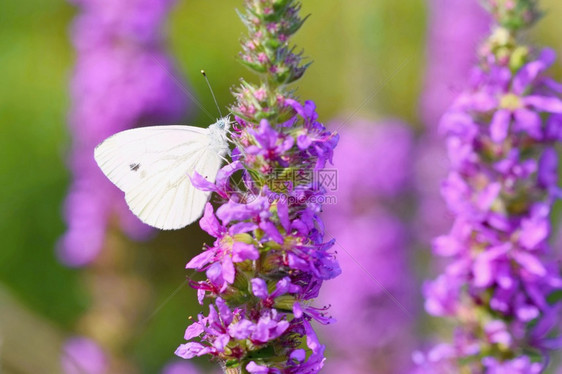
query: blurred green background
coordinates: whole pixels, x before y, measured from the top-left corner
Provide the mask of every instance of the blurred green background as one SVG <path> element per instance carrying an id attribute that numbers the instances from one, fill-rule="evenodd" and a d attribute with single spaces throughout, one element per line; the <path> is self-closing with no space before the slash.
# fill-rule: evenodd
<path id="1" fill-rule="evenodd" d="M 74 56 L 69 40 L 69 25 L 75 13 L 73 6 L 59 0 L 3 1 L 0 7 L 0 124 L 2 132 L 0 139 L 0 311 L 0 339 L 6 341 L 0 347 L 0 361 L 7 373 L 39 373 L 58 359 L 56 352 L 63 338 L 72 334 L 81 315 L 90 307 L 91 297 L 87 285 L 88 273 L 59 265 L 54 254 L 55 243 L 65 229 L 62 217 L 62 204 L 70 179 L 65 159 L 70 143 L 66 120 L 69 105 L 68 84 L 72 71 Z M 303 13 L 312 15 L 294 41 L 314 63 L 298 85 L 301 99 L 315 99 L 322 120 L 358 110 L 358 116 L 377 118 L 392 116 L 404 119 L 417 128 L 422 128 L 417 118 L 418 99 L 423 81 L 426 20 L 426 3 L 422 0 L 354 0 L 303 0 Z M 150 285 L 150 293 L 123 354 L 145 373 L 156 373 L 172 357 L 175 347 L 182 342 L 188 315 L 197 314 L 196 295 L 186 287 L 179 287 L 185 278 L 184 264 L 200 249 L 205 236 L 194 226 L 179 232 L 164 232 L 145 244 L 125 243 L 128 262 L 125 271 L 134 273 Z M 239 39 L 245 32 L 235 12 L 241 1 L 213 0 L 180 0 L 173 11 L 167 29 L 170 52 L 195 95 L 209 112 L 215 113 L 214 105 L 199 71 L 206 69 L 220 104 L 224 107 L 233 102 L 229 91 L 241 77 L 255 78 L 236 62 Z M 562 3 L 558 0 L 544 0 L 543 6 L 547 11 L 545 18 L 527 37 L 538 44 L 551 46 L 562 54 Z M 210 120 L 204 115 L 194 111 L 190 116 L 191 124 L 206 126 Z M 562 64 L 558 63 L 555 69 L 557 79 L 562 76 Z M 27 361 L 14 366 L 14 357 Z"/>

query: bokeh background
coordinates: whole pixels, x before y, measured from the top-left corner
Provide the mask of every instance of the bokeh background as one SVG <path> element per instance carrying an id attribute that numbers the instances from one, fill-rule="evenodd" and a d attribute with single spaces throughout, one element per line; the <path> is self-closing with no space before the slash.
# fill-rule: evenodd
<path id="1" fill-rule="evenodd" d="M 105 351 L 113 373 L 159 373 L 174 359 L 173 352 L 182 341 L 188 317 L 196 315 L 200 309 L 194 292 L 186 286 L 184 265 L 208 239 L 195 224 L 177 232 L 161 232 L 142 242 L 131 241 L 116 228 L 108 230 L 105 247 L 96 262 L 80 269 L 62 265 L 56 255 L 57 242 L 66 231 L 62 207 L 72 179 L 68 167 L 72 139 L 67 122 L 71 104 L 69 88 L 76 56 L 70 40 L 70 25 L 78 10 L 71 4 L 60 0 L 4 1 L 0 6 L 0 131 L 0 335 L 0 373 L 63 373 L 60 365 L 63 346 L 72 336 L 89 336 Z M 411 143 L 422 138 L 427 127 L 420 114 L 420 101 L 426 86 L 428 28 L 430 24 L 429 0 L 353 0 L 303 0 L 303 13 L 312 15 L 294 40 L 314 62 L 298 86 L 297 94 L 303 99 L 315 99 L 322 120 L 336 127 L 360 120 L 364 122 L 354 136 L 380 137 L 376 144 L 393 148 L 396 138 L 382 138 L 369 127 L 395 120 L 411 129 Z M 233 101 L 230 91 L 242 77 L 254 79 L 236 60 L 239 39 L 245 31 L 234 10 L 241 7 L 241 1 L 217 0 L 177 0 L 164 27 L 168 52 L 176 64 L 176 77 L 213 116 L 216 110 L 199 70 L 205 69 L 223 109 Z M 401 350 L 419 348 L 431 340 L 432 321 L 422 315 L 421 280 L 434 276 L 429 255 L 429 239 L 410 225 L 395 235 L 407 241 L 402 260 L 409 270 L 396 282 L 408 286 L 396 292 L 407 313 L 399 335 L 405 342 Z M 538 45 L 548 45 L 562 55 L 562 3 L 558 0 L 542 0 L 545 17 L 525 38 Z M 420 204 L 408 193 L 383 208 L 410 223 Z M 182 98 L 190 108 L 180 123 L 203 126 L 215 121 L 198 109 L 187 95 Z M 397 309 L 375 315 L 382 319 L 404 312 L 384 292 L 371 301 Z M 363 372 L 392 373 L 394 369 L 384 366 L 385 354 L 379 354 Z M 387 154 L 370 154 L 368 145 L 354 155 L 374 164 Z M 409 175 L 416 174 L 410 168 L 415 159 L 398 157 L 397 165 Z M 202 372 L 215 373 L 218 369 L 204 360 L 192 360 Z M 381 286 L 369 279 L 355 281 L 359 289 Z M 378 240 L 376 231 L 362 239 L 366 245 Z M 553 71 L 556 78 L 562 78 L 562 65 L 559 61 Z M 455 31 L 455 21 L 440 31 L 445 34 Z M 333 231 L 346 224 L 332 218 Z M 348 172 L 346 178 L 362 183 L 358 175 Z M 346 270 L 361 273 L 360 267 L 351 263 Z M 375 278 L 386 266 L 371 268 Z M 177 373 L 188 373 L 191 368 L 177 368 Z M 333 357 L 346 358 L 334 348 Z M 323 333 L 331 346 L 330 332 Z M 387 252 L 392 254 L 392 237 Z M 447 53 L 467 53 L 466 49 Z M 338 250 L 340 256 L 346 256 L 346 251 Z M 377 199 L 387 199 L 383 192 Z M 373 340 L 379 332 L 372 330 Z"/>

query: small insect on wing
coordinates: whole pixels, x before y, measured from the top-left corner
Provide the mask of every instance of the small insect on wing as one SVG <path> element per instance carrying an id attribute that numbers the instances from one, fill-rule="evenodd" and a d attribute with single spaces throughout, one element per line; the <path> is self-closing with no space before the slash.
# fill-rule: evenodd
<path id="1" fill-rule="evenodd" d="M 94 156 L 97 163 L 106 176 L 125 193 L 125 198 L 132 212 L 149 225 L 162 229 L 178 229 L 188 225 L 200 217 L 209 196 L 208 192 L 197 190 L 191 183 L 190 177 L 196 171 L 213 182 L 221 164 L 221 157 L 209 145 L 209 130 L 190 126 L 152 126 L 124 131 L 107 139 L 96 148 Z"/>

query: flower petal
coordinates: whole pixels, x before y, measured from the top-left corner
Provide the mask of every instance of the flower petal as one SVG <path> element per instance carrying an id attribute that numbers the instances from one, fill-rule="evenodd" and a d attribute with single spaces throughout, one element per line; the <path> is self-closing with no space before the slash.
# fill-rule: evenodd
<path id="1" fill-rule="evenodd" d="M 208 202 L 205 207 L 204 214 L 202 218 L 200 219 L 199 223 L 200 227 L 210 235 L 216 238 L 222 236 L 225 230 L 219 222 L 217 218 L 215 217 L 212 205 Z"/>
<path id="2" fill-rule="evenodd" d="M 490 135 L 492 140 L 497 143 L 503 142 L 506 138 L 508 133 L 509 126 L 511 121 L 511 112 L 507 110 L 498 110 L 494 115 L 492 121 L 490 125 Z"/>
<path id="3" fill-rule="evenodd" d="M 232 250 L 232 262 L 242 262 L 248 260 L 257 260 L 259 257 L 259 252 L 257 248 L 252 244 L 241 242 L 234 242 Z"/>
<path id="4" fill-rule="evenodd" d="M 175 355 L 185 359 L 190 359 L 197 356 L 201 356 L 206 354 L 212 351 L 211 349 L 201 344 L 194 342 L 190 342 L 185 344 L 181 344 L 175 351 Z"/>
<path id="5" fill-rule="evenodd" d="M 529 105 L 541 111 L 546 112 L 555 113 L 559 114 L 562 113 L 562 100 L 555 97 L 540 96 L 536 95 L 534 96 L 528 96 L 524 98 L 525 104 Z"/>
<path id="6" fill-rule="evenodd" d="M 198 173 L 199 172 L 195 171 L 194 170 L 193 175 L 189 176 L 192 185 L 196 188 L 202 191 L 210 191 L 214 192 L 218 191 L 217 186 Z"/>
<path id="7" fill-rule="evenodd" d="M 515 122 L 514 127 L 514 131 L 526 131 L 529 135 L 535 139 L 541 139 L 543 135 L 542 134 L 542 121 L 540 116 L 537 112 L 523 108 L 515 110 L 514 115 Z"/>
<path id="8" fill-rule="evenodd" d="M 201 269 L 206 265 L 211 262 L 216 253 L 217 252 L 213 249 L 208 249 L 191 259 L 186 265 L 186 269 Z"/>
<path id="9" fill-rule="evenodd" d="M 522 251 L 518 251 L 513 254 L 513 258 L 526 270 L 531 273 L 538 276 L 545 276 L 547 272 L 546 269 L 540 260 L 534 255 L 527 252 Z"/>
<path id="10" fill-rule="evenodd" d="M 259 278 L 254 278 L 251 280 L 252 292 L 256 297 L 257 297 L 261 299 L 266 299 L 269 295 L 267 285 L 265 281 L 263 279 Z"/>

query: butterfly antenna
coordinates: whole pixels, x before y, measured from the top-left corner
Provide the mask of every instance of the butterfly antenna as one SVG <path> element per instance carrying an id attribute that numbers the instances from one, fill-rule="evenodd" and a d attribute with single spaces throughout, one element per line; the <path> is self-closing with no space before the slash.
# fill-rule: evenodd
<path id="1" fill-rule="evenodd" d="M 201 70 L 201 74 L 203 75 L 208 86 L 212 96 L 217 108 L 221 118 L 223 117 L 219 106 L 214 93 L 211 86 L 205 71 L 203 70 Z"/>

